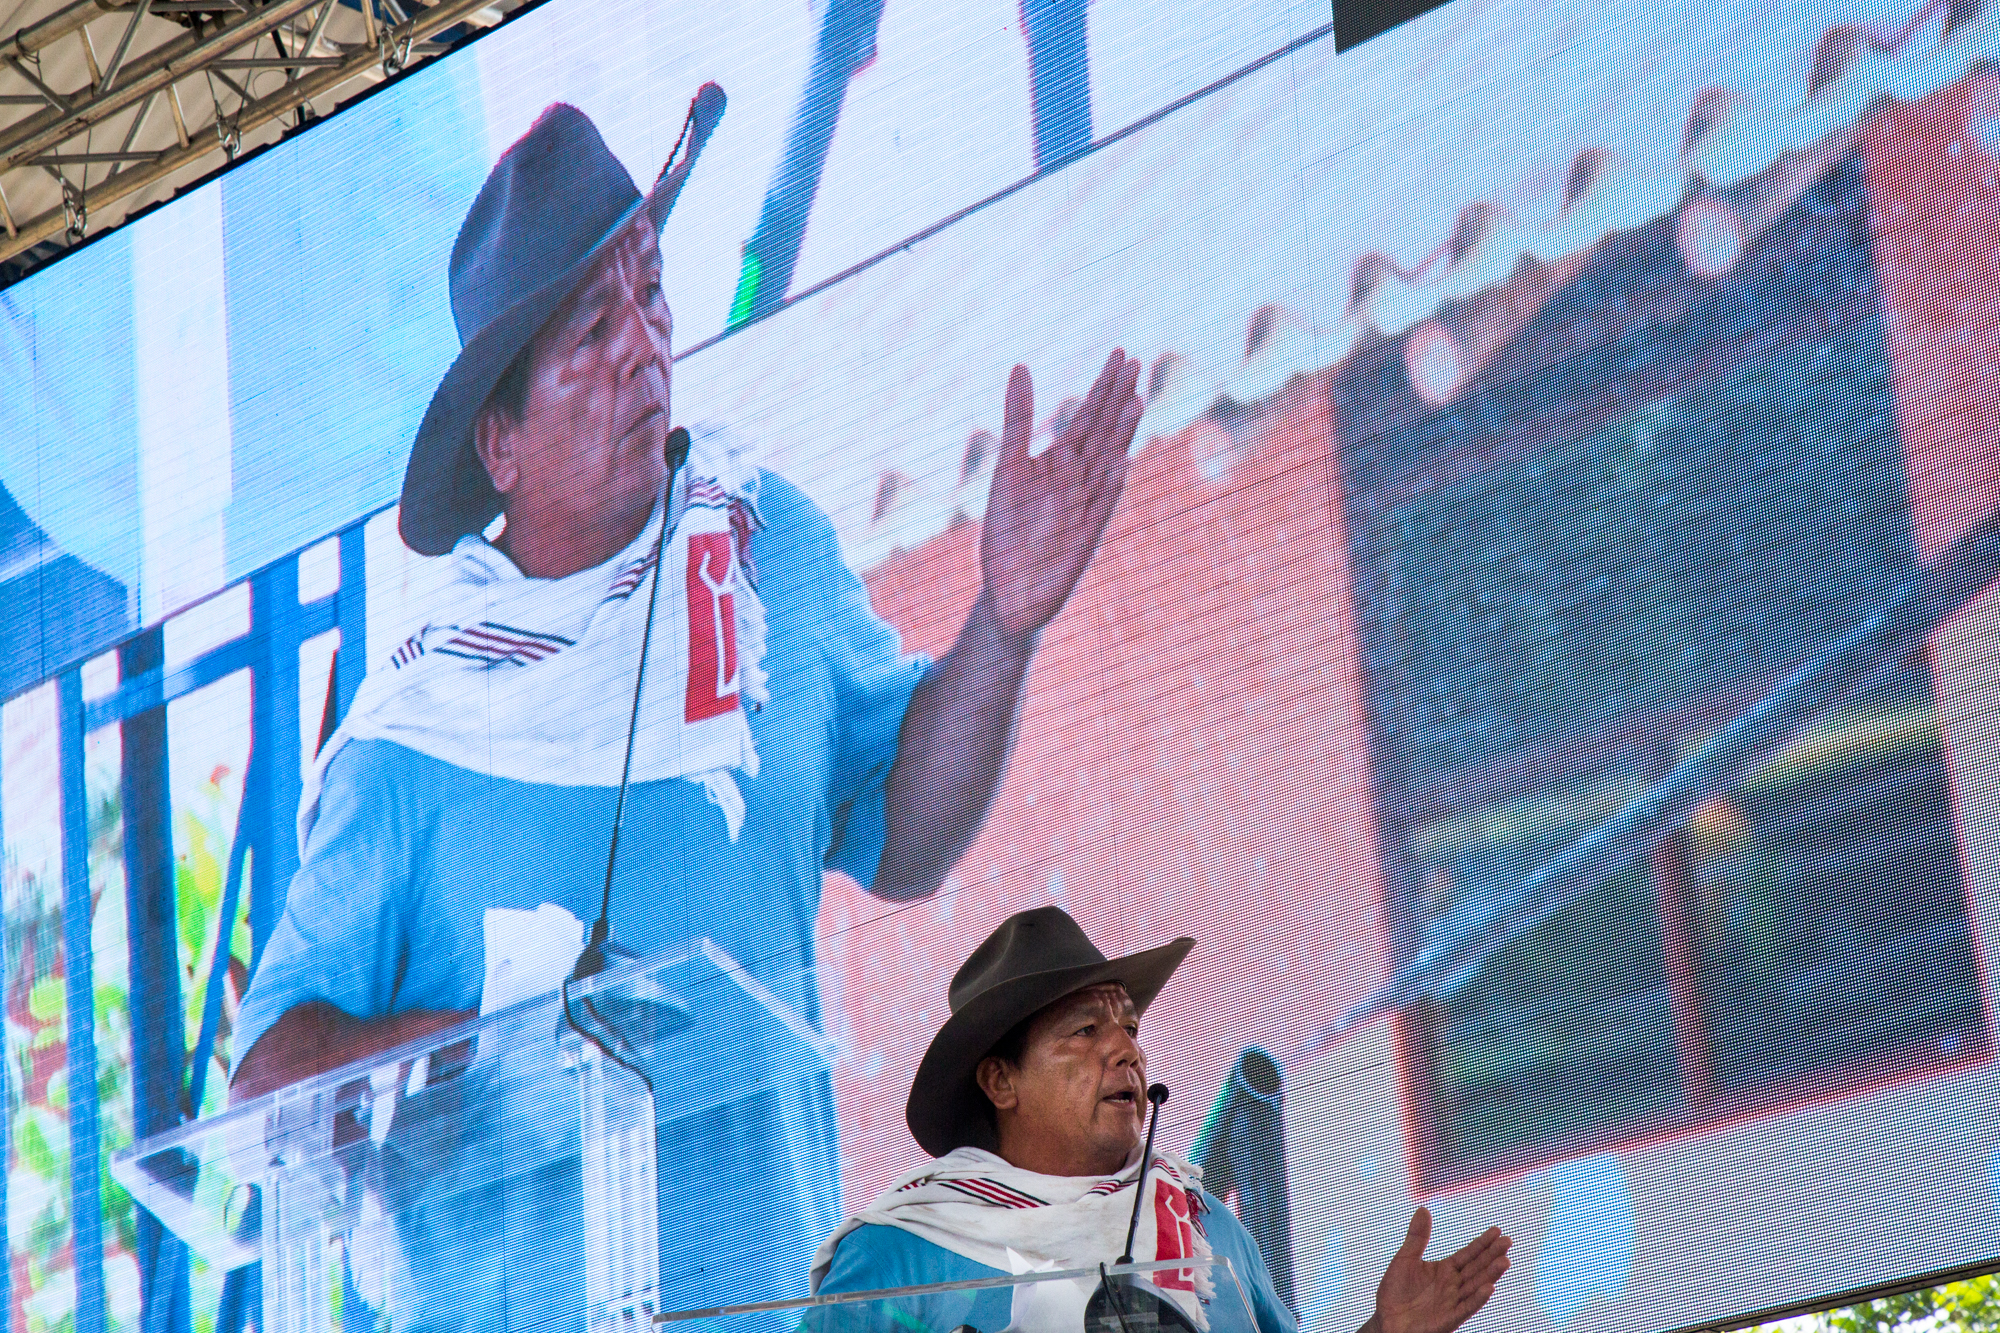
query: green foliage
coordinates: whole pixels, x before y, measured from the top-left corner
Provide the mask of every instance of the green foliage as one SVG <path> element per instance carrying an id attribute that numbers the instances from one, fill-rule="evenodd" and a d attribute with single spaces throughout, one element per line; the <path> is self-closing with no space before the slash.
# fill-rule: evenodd
<path id="1" fill-rule="evenodd" d="M 109 1167 L 110 1153 L 104 1155 L 100 1186 L 103 1209 L 107 1222 L 107 1245 L 135 1254 L 138 1250 L 138 1208 L 135 1200 L 111 1174 Z"/>
<path id="2" fill-rule="evenodd" d="M 13 987 L 7 997 L 5 1025 L 10 1101 L 9 1205 L 16 1222 L 11 1239 L 16 1275 L 14 1325 L 21 1333 L 72 1333 L 74 1294 L 66 1052 L 70 1020 L 61 875 L 10 861 L 0 868 L 6 888 L 5 938 Z M 106 1267 L 130 1266 L 137 1247 L 138 1210 L 135 1200 L 108 1174 L 109 1157 L 132 1140 L 132 1040 L 122 823 L 115 729 L 91 738 L 88 756 L 93 1014 L 98 1058 L 103 1213 Z M 230 770 L 219 767 L 175 813 L 177 937 L 187 1040 L 197 1039 L 216 940 L 235 800 L 224 785 Z M 226 933 L 222 966 L 229 976 L 206 1099 L 212 1111 L 226 1095 L 227 1039 L 250 953 L 246 906 Z M 212 1333 L 220 1276 L 197 1261 L 193 1273 L 196 1333 Z M 108 1311 L 113 1329 L 131 1328 L 137 1315 L 127 1297 Z M 130 1283 L 113 1283 L 114 1294 L 131 1291 Z"/>
<path id="3" fill-rule="evenodd" d="M 2000 1277 L 1989 1275 L 1893 1296 L 1818 1316 L 1814 1321 L 1819 1333 L 2000 1333 Z"/>
<path id="4" fill-rule="evenodd" d="M 54 1180 L 61 1168 L 61 1162 L 43 1129 L 41 1119 L 31 1114 L 19 1117 L 15 1139 L 15 1148 L 25 1165 L 38 1176 Z"/>
<path id="5" fill-rule="evenodd" d="M 63 978 L 56 975 L 41 977 L 29 990 L 28 1005 L 30 1016 L 42 1023 L 52 1023 L 63 1016 L 66 997 Z"/>
<path id="6" fill-rule="evenodd" d="M 183 969 L 182 984 L 184 1030 L 191 1047 L 201 1028 L 225 884 L 231 831 L 234 821 L 221 780 L 227 773 L 220 769 L 197 793 L 195 807 L 180 811 L 175 827 L 177 924 Z M 230 1049 L 228 1040 L 236 996 L 233 987 L 227 993 L 212 1063 L 206 1082 L 205 1112 L 217 1109 L 226 1085 Z M 246 976 L 251 949 L 246 895 L 241 895 L 226 945 L 225 966 L 240 961 L 239 974 Z"/>

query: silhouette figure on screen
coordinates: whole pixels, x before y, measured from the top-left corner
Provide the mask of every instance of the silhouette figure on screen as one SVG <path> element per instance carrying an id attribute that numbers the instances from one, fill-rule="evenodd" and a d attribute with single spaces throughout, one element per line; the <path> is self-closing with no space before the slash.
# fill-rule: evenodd
<path id="1" fill-rule="evenodd" d="M 1187 1155 L 1203 1169 L 1205 1186 L 1221 1198 L 1235 1197 L 1234 1210 L 1257 1241 L 1271 1271 L 1275 1287 L 1289 1305 L 1295 1297 L 1291 1243 L 1292 1228 L 1284 1128 L 1284 1076 L 1273 1056 L 1255 1046 L 1245 1049 L 1232 1068 Z"/>
<path id="2" fill-rule="evenodd" d="M 1100 1269 L 1097 1278 L 991 1288 L 968 1301 L 964 1294 L 926 1296 L 903 1312 L 931 1327 L 1080 1329 L 1100 1333 L 1187 1327 L 1217 1333 L 1289 1333 L 1296 1325 L 1251 1234 L 1231 1211 L 1202 1187 L 1202 1170 L 1173 1153 L 1155 1151 L 1142 1122 L 1146 1101 L 1164 1102 L 1166 1088 L 1148 1084 L 1138 1022 L 1195 943 L 1187 938 L 1109 960 L 1061 908 L 1045 907 L 1010 916 L 977 948 L 951 981 L 948 1017 L 916 1069 L 906 1112 L 912 1134 L 936 1158 L 901 1177 L 820 1246 L 811 1274 L 816 1294 L 851 1292 L 1045 1270 Z M 1378 1287 L 1376 1308 L 1363 1333 L 1451 1333 L 1482 1308 L 1509 1267 L 1510 1239 L 1492 1227 L 1445 1260 L 1425 1261 L 1431 1215 L 1420 1207 Z M 1111 1266 L 1183 1259 L 1190 1264 L 1121 1274 Z M 842 1322 L 837 1304 L 825 1308 L 814 1333 Z M 1251 1308 L 1233 1297 L 1239 1281 Z"/>
<path id="3" fill-rule="evenodd" d="M 669 462 L 673 318 L 661 290 L 660 228 L 724 105 L 712 84 L 696 100 L 668 169 L 642 194 L 581 110 L 553 105 L 498 159 L 449 256 L 450 297 L 463 348 L 437 389 L 410 453 L 398 520 L 404 541 L 448 572 L 426 624 L 373 669 L 309 775 L 301 810 L 302 864 L 238 1019 L 234 1096 L 254 1096 L 456 1024 L 503 1001 L 486 991 L 489 940 L 529 941 L 538 957 L 510 957 L 510 996 L 557 989 L 591 944 L 649 954 L 703 936 L 754 967 L 758 980 L 799 1014 L 817 1017 L 812 935 L 824 870 L 839 869 L 882 898 L 906 902 L 933 893 L 975 835 L 1003 773 L 1037 639 L 1086 570 L 1122 490 L 1139 411 L 1137 362 L 1114 350 L 1082 405 L 1035 455 L 1033 384 L 1019 366 L 1004 389 L 1002 445 L 981 537 L 982 587 L 953 648 L 934 663 L 906 655 L 844 562 L 828 518 L 722 426 L 691 424 L 685 464 Z M 823 1080 L 745 1090 L 739 1103 L 677 1122 L 661 1148 L 660 1215 L 703 1223 L 662 1229 L 663 1298 L 684 1307 L 796 1293 L 798 1262 L 839 1219 L 832 1088 Z M 404 1327 L 428 1330 L 579 1329 L 578 1239 L 565 1230 L 581 1185 L 572 1164 L 497 1183 L 475 1209 L 402 1218 L 407 1288 L 389 1298 Z"/>

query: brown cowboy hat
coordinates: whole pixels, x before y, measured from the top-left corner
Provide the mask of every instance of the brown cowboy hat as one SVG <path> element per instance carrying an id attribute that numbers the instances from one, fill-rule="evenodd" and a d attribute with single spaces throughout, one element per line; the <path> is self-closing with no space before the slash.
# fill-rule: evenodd
<path id="1" fill-rule="evenodd" d="M 1050 906 L 1014 914 L 987 937 L 955 974 L 947 994 L 952 1014 L 930 1044 L 915 1075 L 906 1110 L 908 1127 L 924 1150 L 938 1157 L 960 1146 L 995 1147 L 990 1104 L 974 1079 L 975 1070 L 994 1045 L 1020 1022 L 1067 995 L 1093 985 L 1118 981 L 1142 1014 L 1196 942 L 1188 937 L 1122 958 L 1109 959 L 1091 943 L 1075 920 L 1059 908 Z"/>
<path id="2" fill-rule="evenodd" d="M 429 556 L 447 554 L 461 536 L 482 530 L 501 510 L 501 501 L 474 450 L 472 430 L 477 413 L 511 362 L 590 272 L 593 264 L 642 208 L 657 233 L 727 104 L 722 89 L 713 83 L 703 85 L 688 112 L 681 144 L 687 152 L 670 161 L 644 196 L 584 112 L 566 104 L 551 105 L 493 167 L 460 228 L 448 265 L 450 301 L 463 348 L 434 393 L 411 451 L 400 497 L 399 530 L 409 548 Z"/>

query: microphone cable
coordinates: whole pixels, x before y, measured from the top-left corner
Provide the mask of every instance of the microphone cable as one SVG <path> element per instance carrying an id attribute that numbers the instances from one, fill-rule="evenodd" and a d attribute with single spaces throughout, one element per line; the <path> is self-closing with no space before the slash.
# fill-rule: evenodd
<path id="1" fill-rule="evenodd" d="M 614 1051 L 604 1039 L 578 1022 L 570 1001 L 569 985 L 604 971 L 609 964 L 610 922 L 613 883 L 634 754 L 643 690 L 653 636 L 665 541 L 680 517 L 671 512 L 674 487 L 692 444 L 686 428 L 677 426 L 668 433 L 665 449 L 666 477 L 659 499 L 662 523 L 651 552 L 652 569 L 641 651 L 635 679 L 621 778 L 617 794 L 599 911 L 586 943 L 562 989 L 563 1014 L 570 1028 L 597 1046 L 609 1058 L 638 1077 L 652 1093 L 652 1081 L 641 1069 Z M 592 999 L 585 997 L 583 1004 L 597 1022 L 621 1045 L 628 1045 L 598 1011 Z"/>

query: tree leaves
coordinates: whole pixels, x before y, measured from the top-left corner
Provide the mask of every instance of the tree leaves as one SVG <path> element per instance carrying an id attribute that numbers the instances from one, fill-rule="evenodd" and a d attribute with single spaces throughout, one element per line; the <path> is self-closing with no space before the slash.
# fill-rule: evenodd
<path id="1" fill-rule="evenodd" d="M 2000 1333 L 2000 1276 L 1988 1275 L 1885 1298 L 1822 1315 L 1815 1319 L 1821 1333 Z"/>

